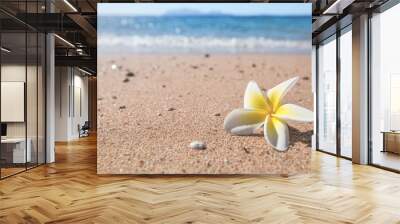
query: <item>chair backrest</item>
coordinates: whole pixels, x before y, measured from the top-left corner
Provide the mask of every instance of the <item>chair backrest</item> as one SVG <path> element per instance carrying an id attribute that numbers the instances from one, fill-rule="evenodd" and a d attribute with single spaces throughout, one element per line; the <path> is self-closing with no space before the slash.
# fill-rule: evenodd
<path id="1" fill-rule="evenodd" d="M 84 126 L 83 124 L 82 128 L 90 128 L 90 124 L 89 121 L 85 121 Z"/>

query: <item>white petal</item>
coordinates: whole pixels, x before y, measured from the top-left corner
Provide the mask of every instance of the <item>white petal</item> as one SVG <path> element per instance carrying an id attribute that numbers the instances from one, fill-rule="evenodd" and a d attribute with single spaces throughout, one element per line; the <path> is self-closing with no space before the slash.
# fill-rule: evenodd
<path id="1" fill-rule="evenodd" d="M 264 111 L 259 110 L 239 109 L 235 109 L 226 116 L 224 122 L 224 128 L 226 131 L 236 135 L 250 135 L 254 134 L 254 131 L 262 125 L 266 117 L 266 112 Z"/>
<path id="2" fill-rule="evenodd" d="M 280 106 L 276 112 L 275 112 L 274 116 L 285 120 L 288 121 L 295 121 L 310 122 L 314 121 L 313 112 L 303 107 L 292 104 L 286 104 L 281 106 Z"/>
<path id="3" fill-rule="evenodd" d="M 295 77 L 279 84 L 273 88 L 269 90 L 268 90 L 267 94 L 269 102 L 271 102 L 271 105 L 274 111 L 279 107 L 283 98 L 287 93 L 295 84 L 299 78 L 297 77 Z"/>
<path id="4" fill-rule="evenodd" d="M 252 109 L 269 110 L 269 106 L 264 95 L 259 87 L 255 81 L 250 81 L 247 86 L 245 91 L 244 100 L 244 108 L 247 109 Z"/>
<path id="5" fill-rule="evenodd" d="M 267 142 L 272 145 L 275 149 L 279 151 L 286 151 L 289 145 L 289 132 L 287 124 L 283 121 L 278 118 L 277 118 L 269 116 L 268 117 L 265 121 L 264 128 L 264 136 Z"/>

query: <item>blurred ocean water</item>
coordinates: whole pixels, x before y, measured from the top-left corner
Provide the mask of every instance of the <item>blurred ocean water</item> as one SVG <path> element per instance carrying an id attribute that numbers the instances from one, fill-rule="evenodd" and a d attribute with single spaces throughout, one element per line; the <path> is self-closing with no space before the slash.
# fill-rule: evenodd
<path id="1" fill-rule="evenodd" d="M 100 52 L 127 52 L 138 53 L 142 52 L 155 53 L 188 53 L 195 52 L 200 53 L 211 52 L 234 53 L 246 52 L 253 53 L 276 52 L 294 52 L 307 53 L 311 51 L 311 16 L 243 16 L 221 15 L 197 15 L 175 16 L 171 15 L 165 16 L 104 16 L 98 15 L 98 47 Z"/>

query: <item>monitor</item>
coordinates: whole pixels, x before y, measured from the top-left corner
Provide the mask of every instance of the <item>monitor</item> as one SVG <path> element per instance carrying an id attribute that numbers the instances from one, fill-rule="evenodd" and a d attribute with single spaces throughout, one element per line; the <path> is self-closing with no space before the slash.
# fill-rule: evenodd
<path id="1" fill-rule="evenodd" d="M 7 136 L 7 124 L 5 123 L 1 123 L 1 136 Z"/>

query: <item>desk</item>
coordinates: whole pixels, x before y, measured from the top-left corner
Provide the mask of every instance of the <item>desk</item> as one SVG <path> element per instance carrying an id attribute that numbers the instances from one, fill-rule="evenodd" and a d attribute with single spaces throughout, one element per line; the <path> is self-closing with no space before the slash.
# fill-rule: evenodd
<path id="1" fill-rule="evenodd" d="M 382 152 L 390 152 L 398 154 L 400 154 L 400 132 L 398 131 L 385 131 L 381 132 L 383 135 L 383 148 Z"/>
<path id="2" fill-rule="evenodd" d="M 25 150 L 25 138 L 4 138 L 6 139 L 1 139 L 2 151 L 2 157 L 9 163 L 20 163 L 31 162 L 31 146 L 32 142 L 30 138 L 27 138 L 27 142 L 26 153 Z"/>

